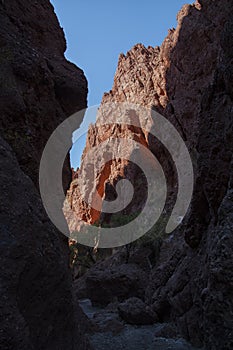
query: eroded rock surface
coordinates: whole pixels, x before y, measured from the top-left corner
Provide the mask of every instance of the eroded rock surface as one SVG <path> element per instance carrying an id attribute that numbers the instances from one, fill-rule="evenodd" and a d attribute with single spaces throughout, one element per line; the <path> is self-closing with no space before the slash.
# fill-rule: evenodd
<path id="1" fill-rule="evenodd" d="M 170 120 L 177 129 L 188 147 L 194 165 L 195 181 L 192 203 L 184 222 L 169 239 L 163 241 L 159 259 L 152 268 L 149 285 L 145 286 L 147 303 L 151 305 L 161 322 L 173 322 L 176 326 L 177 332 L 197 346 L 204 346 L 208 349 L 231 349 L 233 344 L 232 253 L 233 244 L 232 231 L 233 226 L 232 209 L 232 133 L 233 101 L 232 37 L 233 31 L 232 20 L 233 4 L 231 0 L 199 0 L 193 5 L 185 5 L 178 15 L 178 27 L 171 30 L 160 48 L 145 47 L 141 44 L 136 45 L 125 55 L 121 54 L 112 90 L 103 97 L 102 105 L 107 102 L 133 102 L 154 108 Z M 88 136 L 86 150 L 99 145 L 106 135 L 120 137 L 122 131 L 117 125 L 98 129 L 98 120 L 96 126 L 91 127 Z M 129 165 L 125 161 L 111 162 L 106 176 L 98 175 L 99 186 L 102 190 L 101 197 L 105 196 L 104 190 L 108 176 L 112 185 L 115 181 L 126 173 Z M 93 219 L 92 212 L 77 201 L 75 189 L 69 199 L 74 210 L 90 223 Z M 167 153 L 162 153 L 162 162 L 166 175 L 174 176 Z M 161 152 L 161 147 L 157 148 L 148 138 L 147 147 L 154 153 Z M 135 137 L 134 131 L 128 131 L 128 137 Z M 135 171 L 130 176 L 134 178 Z"/>

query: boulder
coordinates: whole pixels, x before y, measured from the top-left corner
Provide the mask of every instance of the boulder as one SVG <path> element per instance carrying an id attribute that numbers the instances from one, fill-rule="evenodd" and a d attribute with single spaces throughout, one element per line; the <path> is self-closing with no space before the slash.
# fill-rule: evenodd
<path id="1" fill-rule="evenodd" d="M 147 282 L 147 274 L 141 268 L 136 265 L 132 264 L 123 264 L 113 268 L 102 270 L 95 268 L 87 273 L 86 279 L 86 283 L 87 297 L 91 300 L 93 304 L 97 304 L 106 305 L 116 300 L 121 301 L 133 296 L 142 298 L 144 297 L 145 289 Z"/>
<path id="2" fill-rule="evenodd" d="M 118 309 L 119 314 L 124 321 L 130 324 L 137 325 L 147 325 L 155 323 L 158 319 L 156 314 L 153 311 L 150 306 L 146 305 L 141 299 L 134 297 L 128 299 L 124 302 L 119 304 Z"/>

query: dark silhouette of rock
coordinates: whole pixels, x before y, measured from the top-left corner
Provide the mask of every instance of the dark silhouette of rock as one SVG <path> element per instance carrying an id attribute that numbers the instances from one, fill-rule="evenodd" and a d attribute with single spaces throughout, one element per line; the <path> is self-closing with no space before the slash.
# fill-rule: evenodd
<path id="1" fill-rule="evenodd" d="M 141 299 L 134 297 L 128 299 L 124 302 L 119 304 L 118 307 L 118 311 L 123 320 L 130 324 L 140 325 L 144 325 L 151 324 L 155 323 L 158 319 L 157 315 L 154 313 L 150 306 L 146 305 Z"/>
<path id="2" fill-rule="evenodd" d="M 114 267 L 107 269 L 101 269 L 98 265 L 89 271 L 86 276 L 86 285 L 87 297 L 91 300 L 93 304 L 102 305 L 106 305 L 116 300 L 121 301 L 133 296 L 137 297 L 144 298 L 145 289 L 145 285 L 147 281 L 147 274 L 141 268 L 136 265 L 132 264 L 123 264 L 114 268 Z"/>
<path id="3" fill-rule="evenodd" d="M 27 2 L 14 0 L 0 5 L 0 63 L 1 67 L 0 94 L 0 101 L 1 115 L 0 126 L 1 134 L 12 147 L 15 152 L 21 168 L 31 177 L 34 183 L 38 185 L 38 170 L 40 158 L 45 145 L 52 131 L 67 117 L 73 113 L 86 107 L 87 91 L 87 83 L 82 70 L 66 60 L 64 56 L 66 44 L 63 32 L 60 27 L 52 6 L 48 0 L 44 0 L 36 2 L 31 0 Z M 66 168 L 65 188 L 67 188 L 71 179 L 71 171 L 67 163 Z"/>
<path id="4" fill-rule="evenodd" d="M 179 338 L 179 334 L 178 334 L 176 329 L 175 326 L 169 323 L 162 323 L 161 326 L 157 328 L 154 334 L 156 338 L 166 338 L 175 339 Z"/>
<path id="5" fill-rule="evenodd" d="M 73 297 L 72 284 L 68 263 L 69 259 L 67 239 L 56 230 L 45 213 L 38 191 L 38 168 L 41 155 L 48 138 L 57 125 L 72 113 L 86 107 L 87 87 L 86 80 L 81 70 L 65 59 L 64 54 L 66 47 L 64 35 L 59 25 L 52 6 L 48 0 L 34 1 L 13 0 L 0 2 L 0 107 L 1 111 L 0 128 L 1 137 L 0 142 L 0 223 L 1 229 L 0 252 L 0 349 L 5 350 L 31 350 L 88 349 L 89 346 L 84 334 L 89 326 L 88 321 Z M 68 188 L 71 178 L 68 157 L 64 167 L 64 187 Z"/>
<path id="6" fill-rule="evenodd" d="M 0 197 L 1 209 L 0 219 L 1 225 L 0 263 L 1 267 L 0 279 L 1 283 L 0 304 L 0 315 L 1 349 L 49 349 L 84 349 L 88 348 L 83 334 L 88 323 L 78 306 L 74 309 L 70 273 L 68 266 L 68 247 L 64 245 L 64 239 L 58 233 L 46 216 L 40 198 L 34 185 L 29 177 L 23 173 L 9 145 L 1 139 L 0 148 L 0 177 L 1 193 Z M 80 347 L 75 347 L 77 341 Z"/>

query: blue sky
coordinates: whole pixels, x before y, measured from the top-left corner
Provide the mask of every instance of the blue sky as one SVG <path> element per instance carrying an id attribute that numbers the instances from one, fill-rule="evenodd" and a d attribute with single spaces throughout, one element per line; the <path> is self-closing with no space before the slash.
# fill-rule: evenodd
<path id="1" fill-rule="evenodd" d="M 67 45 L 66 57 L 83 69 L 88 81 L 88 106 L 92 106 L 100 103 L 104 92 L 109 91 L 112 87 L 114 75 L 116 70 L 118 59 L 120 53 L 125 53 L 133 46 L 137 43 L 142 43 L 146 46 L 155 46 L 160 45 L 166 36 L 169 28 L 176 27 L 176 14 L 185 3 L 191 3 L 193 2 L 182 0 L 164 0 L 162 1 L 150 0 L 141 1 L 137 0 L 120 0 L 116 1 L 106 0 L 71 0 L 67 1 L 57 0 L 51 0 L 57 15 L 66 35 Z M 83 137 L 72 147 L 71 158 L 71 163 L 74 168 L 79 166 L 81 154 L 85 143 L 85 137 Z"/>

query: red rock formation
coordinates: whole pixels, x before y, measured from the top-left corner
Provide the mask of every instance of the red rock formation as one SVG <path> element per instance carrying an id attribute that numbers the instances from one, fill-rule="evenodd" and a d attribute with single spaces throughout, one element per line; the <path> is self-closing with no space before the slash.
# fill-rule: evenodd
<path id="1" fill-rule="evenodd" d="M 137 188 L 137 178 L 139 174 L 142 175 L 139 169 L 135 169 L 135 166 L 125 159 L 119 159 L 114 156 L 114 150 L 111 149 L 111 161 L 106 162 L 105 166 L 101 168 L 100 173 L 98 170 L 98 165 L 94 171 L 93 175 L 83 162 L 80 168 L 75 174 L 69 190 L 67 196 L 71 209 L 75 211 L 81 219 L 89 223 L 94 223 L 101 219 L 101 212 L 91 207 L 83 200 L 79 190 L 78 182 L 78 178 L 81 177 L 85 180 L 94 181 L 93 176 L 96 180 L 96 188 L 101 198 L 114 198 L 114 188 L 117 181 L 123 178 L 129 178 Z M 114 124 L 103 127 L 96 125 L 91 125 L 89 128 L 87 142 L 83 155 L 83 159 L 88 152 L 97 146 L 93 158 L 97 160 L 97 163 L 103 159 L 103 154 L 100 153 L 98 146 L 104 141 L 106 141 L 113 135 L 127 138 L 130 134 L 133 140 L 139 142 L 146 147 L 148 147 L 148 143 L 147 136 L 141 128 L 130 125 L 118 125 Z M 75 230 L 78 226 L 79 222 L 68 221 L 71 230 Z M 96 194 L 94 191 L 89 194 L 94 202 Z M 66 216 L 69 217 L 69 207 L 66 212 Z M 140 208 L 140 202 L 144 199 L 140 198 L 138 205 Z M 134 210 L 136 208 L 136 204 L 134 200 Z M 107 216 L 105 216 L 103 220 L 107 221 Z M 95 189 L 87 189 L 86 191 Z"/>
<path id="2" fill-rule="evenodd" d="M 232 17 L 233 4 L 231 0 L 200 0 L 191 5 L 185 5 L 178 15 L 178 27 L 171 30 L 160 48 L 146 48 L 140 44 L 135 46 L 125 55 L 121 54 L 112 90 L 103 97 L 102 108 L 106 102 L 131 102 L 153 107 L 171 121 L 185 141 L 192 157 L 195 173 L 194 194 L 190 210 L 185 221 L 169 240 L 163 242 L 159 260 L 152 271 L 150 284 L 146 290 L 146 299 L 161 322 L 169 320 L 175 324 L 179 333 L 196 345 L 204 345 L 208 349 L 232 349 L 233 324 L 232 273 L 233 269 L 231 254 L 233 243 L 231 231 L 233 226 L 232 209 L 232 144 L 230 136 L 232 132 L 232 102 L 233 94 L 232 83 L 233 79 L 232 62 Z M 85 152 L 98 145 L 108 136 L 120 136 L 122 132 L 119 127 L 97 128 L 98 124 L 90 128 Z M 104 177 L 93 170 L 103 194 L 108 175 L 112 184 L 127 171 L 129 165 L 120 159 L 118 163 L 113 161 Z M 92 223 L 92 212 L 80 202 L 78 189 L 73 188 L 69 200 L 74 210 Z M 161 158 L 167 176 L 172 168 L 163 153 Z M 161 147 L 156 149 L 149 139 L 148 146 L 153 153 L 161 152 Z M 127 137 L 135 137 L 134 132 L 127 130 Z M 81 174 L 87 171 L 81 167 Z M 134 171 L 128 178 L 133 178 Z M 100 277 L 105 281 L 105 276 Z"/>
<path id="3" fill-rule="evenodd" d="M 120 55 L 117 69 L 112 90 L 104 95 L 101 106 L 109 102 L 129 102 L 153 108 L 160 112 L 174 124 L 186 143 L 195 161 L 197 156 L 198 129 L 201 99 L 202 93 L 212 81 L 218 53 L 218 45 L 213 45 L 213 41 L 219 40 L 221 28 L 209 22 L 204 13 L 208 9 L 202 9 L 201 3 L 197 2 L 193 5 L 185 5 L 177 16 L 178 24 L 176 29 L 172 29 L 161 46 L 156 48 L 150 47 L 146 48 L 141 44 L 137 44 L 125 55 Z M 148 139 L 148 135 L 141 135 L 129 128 L 123 129 L 115 125 L 98 127 L 98 123 L 104 122 L 100 112 L 96 125 L 90 126 L 88 134 L 86 147 L 84 151 L 83 157 L 92 149 L 111 137 L 130 137 L 145 145 L 158 156 L 158 153 L 164 152 L 154 145 L 153 138 Z M 97 173 L 94 176 L 97 182 L 97 188 L 101 197 L 105 197 L 105 189 L 107 177 L 112 186 L 116 182 L 112 179 L 125 177 L 125 169 L 128 162 L 122 159 L 117 163 L 114 159 L 111 165 L 105 165 L 109 168 L 104 171 L 105 175 Z M 79 216 L 87 221 L 93 224 L 101 215 L 80 199 L 80 194 L 76 188 L 76 195 L 74 190 L 70 202 L 72 207 Z M 172 174 L 172 165 L 167 162 L 164 167 L 170 178 L 176 175 Z M 83 178 L 87 177 L 86 169 L 82 165 L 79 173 Z M 191 52 L 185 48 L 187 39 L 192 43 Z M 218 22 L 224 21 L 224 15 L 219 14 Z M 205 46 L 206 55 L 199 56 Z M 199 57 L 194 61 L 190 60 L 190 57 Z M 131 180 L 134 171 L 130 171 Z M 167 153 L 160 158 L 167 158 Z M 103 156 L 96 154 L 96 159 Z M 211 40 L 209 35 L 210 30 Z"/>

